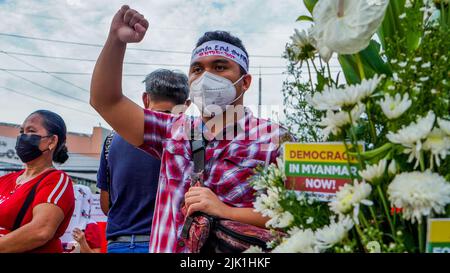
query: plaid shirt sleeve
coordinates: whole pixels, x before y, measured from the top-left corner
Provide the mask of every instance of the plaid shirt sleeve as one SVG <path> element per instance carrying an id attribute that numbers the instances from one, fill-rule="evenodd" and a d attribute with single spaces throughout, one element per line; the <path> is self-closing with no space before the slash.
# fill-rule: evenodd
<path id="1" fill-rule="evenodd" d="M 144 142 L 139 148 L 145 151 L 155 157 L 161 159 L 162 152 L 163 148 L 163 140 L 167 138 L 169 135 L 171 125 L 175 116 L 170 114 L 162 113 L 145 109 L 144 110 Z"/>

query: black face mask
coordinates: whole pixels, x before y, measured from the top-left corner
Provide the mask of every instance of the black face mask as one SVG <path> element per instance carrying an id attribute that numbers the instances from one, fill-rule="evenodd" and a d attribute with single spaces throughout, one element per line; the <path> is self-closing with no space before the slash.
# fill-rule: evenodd
<path id="1" fill-rule="evenodd" d="M 39 148 L 40 143 L 42 138 L 50 137 L 48 136 L 43 136 L 32 134 L 21 134 L 21 135 L 17 137 L 17 140 L 15 148 L 16 149 L 16 153 L 21 160 L 22 162 L 26 163 L 36 159 L 42 155 L 44 151 L 41 151 Z"/>

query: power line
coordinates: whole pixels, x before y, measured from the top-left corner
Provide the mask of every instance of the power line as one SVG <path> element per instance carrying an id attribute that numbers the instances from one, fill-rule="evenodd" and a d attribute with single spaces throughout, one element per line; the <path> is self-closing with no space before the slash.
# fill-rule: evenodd
<path id="1" fill-rule="evenodd" d="M 16 55 L 34 57 L 41 58 L 54 59 L 65 60 L 74 61 L 95 62 L 98 60 L 94 59 L 79 58 L 67 57 L 55 56 L 27 53 L 19 52 L 3 51 L 11 55 Z M 156 66 L 177 67 L 190 67 L 190 65 L 184 64 L 166 64 L 158 63 L 136 62 L 129 62 L 125 61 L 124 64 L 131 65 L 137 65 Z M 274 69 L 275 68 L 286 68 L 286 66 L 250 66 L 250 68 Z"/>
<path id="2" fill-rule="evenodd" d="M 91 43 L 76 42 L 60 40 L 35 37 L 28 36 L 15 34 L 4 33 L 0 33 L 0 36 L 14 37 L 15 38 L 26 39 L 33 40 L 51 42 L 56 43 L 67 44 L 85 46 L 98 47 L 102 48 L 103 46 L 104 45 Z M 186 51 L 164 50 L 153 49 L 131 48 L 127 48 L 130 50 L 147 51 L 152 52 L 167 53 L 186 54 L 190 54 L 192 53 Z"/>
<path id="3" fill-rule="evenodd" d="M 85 76 L 92 75 L 92 73 L 86 72 L 72 72 L 54 71 L 44 71 L 36 70 L 18 69 L 0 68 L 0 70 L 13 72 L 30 73 L 43 73 L 47 74 L 48 73 L 52 74 L 67 75 L 76 75 Z M 143 73 L 142 75 L 144 75 Z"/>
<path id="4" fill-rule="evenodd" d="M 32 84 L 47 90 L 72 99 L 80 102 L 88 104 L 88 102 L 75 97 L 70 96 L 66 94 L 60 92 L 54 89 L 50 88 L 38 83 L 28 79 L 16 74 L 9 70 L 0 68 L 0 71 L 3 71 L 13 76 L 21 79 Z"/>
<path id="5" fill-rule="evenodd" d="M 5 71 L 15 72 L 28 73 L 45 73 L 45 74 L 49 73 L 59 75 L 66 75 L 85 76 L 91 76 L 92 74 L 93 73 L 85 72 L 75 72 L 55 71 L 48 71 L 32 70 L 18 69 L 14 69 L 0 68 L 0 70 Z M 148 75 L 146 74 L 124 74 L 121 76 L 128 77 L 144 77 Z M 263 73 L 260 75 L 265 76 L 281 75 L 285 75 L 287 74 L 283 72 L 281 73 Z M 333 72 L 339 72 L 337 71 L 330 71 Z"/>
<path id="6" fill-rule="evenodd" d="M 32 70 L 18 69 L 14 69 L 0 68 L 0 70 L 7 71 L 15 72 L 28 73 L 47 73 L 65 75 L 70 75 L 87 76 L 91 76 L 92 74 L 93 73 L 85 72 L 75 72 L 55 71 L 46 71 Z M 264 76 L 281 75 L 287 75 L 287 72 L 283 72 L 281 73 L 261 73 L 260 75 Z M 124 74 L 121 76 L 128 77 L 144 77 L 148 74 Z M 339 71 L 331 71 L 331 73 L 337 73 L 341 71 Z M 316 74 L 316 72 L 312 70 L 311 74 Z M 302 72 L 305 73 L 307 72 Z"/>
<path id="7" fill-rule="evenodd" d="M 240 33 L 246 35 L 256 35 L 267 34 L 279 36 L 293 35 L 290 33 L 271 32 L 263 31 L 242 31 L 234 29 L 229 29 L 231 30 L 226 30 L 235 33 Z M 3 11 L 9 15 L 10 15 L 10 12 L 16 15 L 20 14 L 21 15 L 35 17 L 49 20 L 66 21 L 67 19 L 52 16 L 35 14 L 29 13 L 24 13 L 18 12 L 14 10 L 9 12 Z M 156 27 L 154 26 L 150 29 L 153 31 L 162 31 L 171 30 L 187 32 L 188 31 L 192 33 L 194 33 L 205 32 L 203 31 L 191 28 L 173 27 Z M 108 25 L 111 23 L 109 22 L 102 22 L 101 25 Z"/>
<path id="8" fill-rule="evenodd" d="M 83 46 L 87 46 L 94 47 L 103 48 L 104 45 L 100 44 L 88 43 L 76 42 L 60 40 L 35 37 L 28 36 L 15 34 L 5 33 L 0 33 L 0 36 L 12 37 L 16 38 L 33 40 L 51 42 L 56 43 L 76 45 Z M 167 53 L 191 55 L 191 52 L 186 51 L 168 50 L 153 49 L 137 48 L 128 48 L 128 50 L 143 51 L 148 52 Z M 267 58 L 282 58 L 282 56 L 268 55 L 250 55 L 250 57 Z"/>
<path id="9" fill-rule="evenodd" d="M 24 92 L 18 91 L 14 89 L 8 88 L 10 87 L 0 86 L 0 88 L 2 88 L 10 92 L 14 93 L 30 98 L 47 103 L 57 106 L 62 107 L 66 109 L 70 109 L 75 111 L 96 117 L 97 117 L 97 115 L 74 108 L 72 108 L 72 107 L 60 104 L 31 95 Z"/>
<path id="10" fill-rule="evenodd" d="M 7 51 L 0 50 L 1 53 L 5 54 L 11 58 L 15 59 L 16 60 L 29 66 L 39 70 L 44 73 L 45 73 L 58 80 L 72 86 L 81 90 L 89 93 L 89 91 L 71 82 L 57 76 L 56 76 L 49 72 L 38 67 L 19 58 L 11 55 L 6 52 Z"/>

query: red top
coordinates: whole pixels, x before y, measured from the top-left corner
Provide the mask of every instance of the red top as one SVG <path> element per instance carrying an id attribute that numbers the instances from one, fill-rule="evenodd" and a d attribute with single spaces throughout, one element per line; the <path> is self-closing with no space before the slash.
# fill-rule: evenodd
<path id="1" fill-rule="evenodd" d="M 32 214 L 33 208 L 42 203 L 49 203 L 57 206 L 63 210 L 64 218 L 62 222 L 56 231 L 54 237 L 44 245 L 38 248 L 31 250 L 30 252 L 62 253 L 63 251 L 61 243 L 59 239 L 64 233 L 70 221 L 74 208 L 74 195 L 71 178 L 62 171 L 56 170 L 43 179 L 37 188 L 34 200 L 28 209 L 22 221 L 21 226 L 31 222 L 33 216 Z M 0 177 L 0 229 L 11 230 L 13 226 L 20 209 L 23 205 L 27 196 L 32 188 L 48 171 L 38 176 L 32 180 L 20 186 L 14 191 L 16 184 L 16 180 L 24 171 L 13 173 Z"/>
<path id="2" fill-rule="evenodd" d="M 87 224 L 84 232 L 85 234 L 86 240 L 88 244 L 91 249 L 101 248 L 101 232 L 99 226 L 94 222 L 92 222 Z"/>

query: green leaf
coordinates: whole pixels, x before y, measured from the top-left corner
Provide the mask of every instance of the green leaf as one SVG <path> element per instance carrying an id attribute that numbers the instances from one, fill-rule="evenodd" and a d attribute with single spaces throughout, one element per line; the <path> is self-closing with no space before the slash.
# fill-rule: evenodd
<path id="1" fill-rule="evenodd" d="M 366 78 L 372 78 L 376 74 L 381 74 L 392 75 L 392 71 L 389 64 L 385 63 L 379 54 L 380 50 L 380 45 L 376 41 L 372 40 L 367 48 L 358 53 L 364 70 L 364 74 Z M 361 82 L 361 75 L 357 63 L 356 55 L 354 54 L 352 55 L 339 55 L 338 59 L 340 63 L 345 77 L 348 84 L 355 84 Z"/>
<path id="2" fill-rule="evenodd" d="M 379 53 L 380 53 L 380 44 L 373 40 L 372 39 L 368 47 L 359 53 L 362 60 L 363 64 L 365 64 L 365 71 L 370 67 L 371 70 L 377 74 L 385 74 L 390 76 L 392 75 L 392 71 L 389 65 L 390 64 L 385 63 L 381 57 Z"/>
<path id="3" fill-rule="evenodd" d="M 301 15 L 303 16 L 299 16 L 296 21 L 308 21 L 313 22 L 313 18 L 309 16 L 305 15 Z"/>
<path id="4" fill-rule="evenodd" d="M 357 64 L 352 55 L 340 55 L 339 54 L 338 59 L 340 63 L 345 77 L 348 84 L 353 84 L 360 83 L 361 81 L 358 70 Z"/>
<path id="5" fill-rule="evenodd" d="M 400 25 L 400 21 L 399 17 L 404 11 L 405 0 L 395 0 L 390 2 L 387 8 L 385 16 L 381 26 L 378 31 L 378 35 L 383 48 L 386 48 L 386 39 L 390 38 L 391 39 L 400 39 L 404 37 L 404 32 Z"/>
<path id="6" fill-rule="evenodd" d="M 317 80 L 316 91 L 323 91 L 325 85 L 327 81 L 323 75 L 322 73 L 317 73 Z"/>
<path id="7" fill-rule="evenodd" d="M 422 32 L 416 31 L 408 31 L 406 35 L 407 47 L 410 52 L 414 51 L 419 47 L 421 38 L 422 36 Z"/>
<path id="8" fill-rule="evenodd" d="M 318 1 L 319 0 L 303 0 L 304 4 L 310 13 L 312 14 L 313 8 L 314 10 L 314 7 Z"/>

